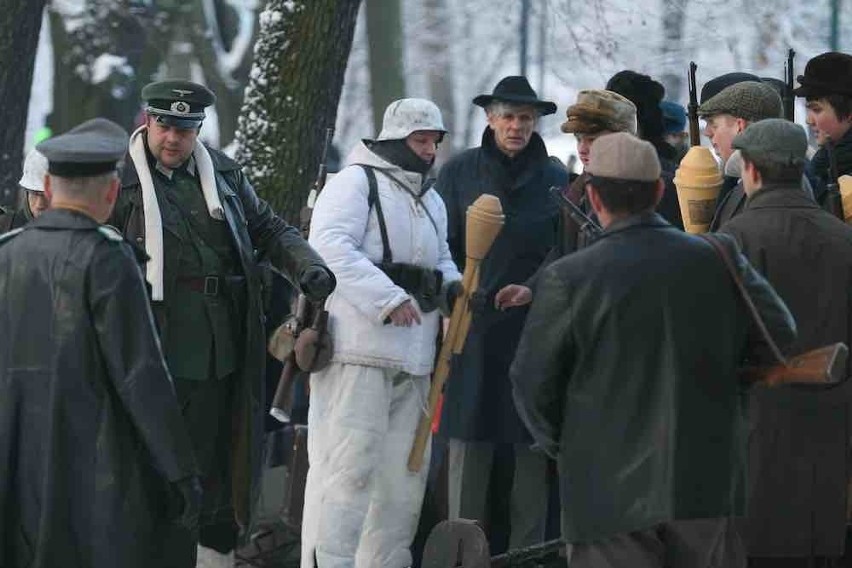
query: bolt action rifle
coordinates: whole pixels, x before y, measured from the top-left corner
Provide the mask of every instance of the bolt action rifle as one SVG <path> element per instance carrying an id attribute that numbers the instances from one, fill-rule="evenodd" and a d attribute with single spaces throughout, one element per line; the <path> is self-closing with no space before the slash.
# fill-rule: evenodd
<path id="1" fill-rule="evenodd" d="M 293 404 L 293 391 L 300 371 L 309 372 L 319 371 L 317 353 L 323 348 L 319 346 L 316 351 L 311 351 L 312 357 L 301 365 L 297 360 L 297 345 L 304 330 L 311 329 L 311 342 L 320 342 L 327 341 L 327 313 L 321 304 L 312 304 L 303 294 L 299 294 L 294 315 L 276 331 L 275 335 L 282 334 L 288 337 L 289 350 L 283 360 L 284 364 L 272 403 L 270 414 L 282 423 L 290 422 Z M 318 170 L 317 178 L 311 188 L 306 205 L 300 212 L 300 228 L 303 236 L 307 240 L 313 208 L 318 195 L 324 187 L 327 179 L 327 158 L 335 128 L 329 127 L 326 132 L 322 155 Z"/>
<path id="2" fill-rule="evenodd" d="M 752 323 L 757 327 L 763 340 L 775 359 L 775 364 L 760 366 L 746 366 L 739 369 L 738 376 L 743 382 L 774 386 L 788 384 L 806 384 L 828 386 L 840 384 L 845 378 L 849 349 L 844 343 L 835 343 L 811 350 L 790 358 L 785 357 L 774 340 L 741 277 L 739 272 L 727 250 L 714 235 L 710 233 L 701 235 L 715 250 L 738 289 L 740 297 L 750 313 Z"/>
<path id="3" fill-rule="evenodd" d="M 793 92 L 794 88 L 794 63 L 795 51 L 792 48 L 788 49 L 787 58 L 784 69 L 786 89 L 784 93 L 783 100 L 784 117 L 791 122 L 795 122 L 795 109 Z"/>
<path id="4" fill-rule="evenodd" d="M 601 235 L 603 229 L 595 220 L 591 218 L 579 207 L 564 195 L 561 188 L 552 185 L 549 189 L 550 194 L 569 215 L 579 228 L 581 233 L 585 235 L 589 243 Z"/>
<path id="5" fill-rule="evenodd" d="M 303 237 L 307 239 L 309 233 L 312 211 L 319 193 L 324 188 L 327 178 L 327 160 L 329 151 L 334 133 L 334 127 L 327 128 L 320 162 L 316 179 L 310 190 L 305 207 L 300 211 L 300 227 Z"/>
<path id="6" fill-rule="evenodd" d="M 689 130 L 690 146 L 700 146 L 700 134 L 698 112 L 698 106 L 696 80 L 696 74 L 697 66 L 694 62 L 690 62 L 688 74 L 688 88 L 689 92 L 688 115 Z"/>
<path id="7" fill-rule="evenodd" d="M 826 194 L 824 204 L 824 209 L 844 222 L 844 214 L 841 196 L 838 185 L 838 176 L 836 158 L 836 154 L 833 140 L 829 137 L 826 142 L 825 146 L 828 158 L 829 166 L 828 178 L 826 185 Z"/>

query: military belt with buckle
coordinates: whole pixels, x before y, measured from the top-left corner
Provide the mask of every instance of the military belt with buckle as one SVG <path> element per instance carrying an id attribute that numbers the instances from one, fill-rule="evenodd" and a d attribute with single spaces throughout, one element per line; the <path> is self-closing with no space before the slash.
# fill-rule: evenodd
<path id="1" fill-rule="evenodd" d="M 225 292 L 227 288 L 231 288 L 241 285 L 245 283 L 245 278 L 241 276 L 227 276 L 209 275 L 211 276 L 189 277 L 178 277 L 178 283 L 188 289 L 212 297 L 218 296 Z"/>

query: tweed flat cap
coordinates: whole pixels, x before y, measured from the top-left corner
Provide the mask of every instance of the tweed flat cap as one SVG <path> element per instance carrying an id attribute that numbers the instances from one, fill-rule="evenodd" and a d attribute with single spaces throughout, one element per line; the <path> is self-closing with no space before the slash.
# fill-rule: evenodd
<path id="1" fill-rule="evenodd" d="M 578 93 L 577 102 L 568 108 L 566 113 L 567 119 L 561 126 L 561 130 L 566 133 L 593 134 L 603 131 L 637 133 L 637 127 L 636 106 L 628 99 L 614 92 L 605 90 L 583 90 Z"/>
<path id="2" fill-rule="evenodd" d="M 732 142 L 732 147 L 741 150 L 753 159 L 769 161 L 774 163 L 786 165 L 800 165 L 805 163 L 808 145 L 806 133 L 800 125 L 783 119 L 774 118 L 759 121 L 751 125 L 735 137 Z"/>
<path id="3" fill-rule="evenodd" d="M 764 83 L 756 81 L 745 81 L 729 86 L 699 106 L 698 111 L 699 116 L 704 117 L 720 114 L 727 114 L 750 121 L 756 121 L 771 118 L 780 118 L 783 112 L 781 99 L 777 92 L 770 86 Z"/>
<path id="4" fill-rule="evenodd" d="M 594 177 L 642 182 L 650 182 L 658 180 L 661 174 L 661 167 L 656 149 L 652 144 L 626 132 L 620 132 L 601 136 L 591 144 L 589 162 L 585 170 L 592 178 L 593 182 Z"/>
<path id="5" fill-rule="evenodd" d="M 759 77 L 750 73 L 740 72 L 731 72 L 713 78 L 705 83 L 701 89 L 699 102 L 703 104 L 729 86 L 746 81 L 760 81 Z"/>
<path id="6" fill-rule="evenodd" d="M 116 170 L 119 161 L 123 159 L 128 147 L 128 135 L 122 127 L 112 121 L 102 118 L 95 118 L 81 124 L 62 135 L 46 140 L 35 148 L 48 159 L 48 170 L 50 174 L 68 178 L 92 176 Z"/>

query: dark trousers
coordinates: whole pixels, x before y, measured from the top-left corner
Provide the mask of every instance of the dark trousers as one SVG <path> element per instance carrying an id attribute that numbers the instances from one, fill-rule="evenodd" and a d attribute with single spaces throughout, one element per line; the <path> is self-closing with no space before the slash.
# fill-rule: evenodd
<path id="1" fill-rule="evenodd" d="M 201 476 L 203 496 L 199 526 L 198 543 L 221 553 L 227 553 L 235 548 L 238 532 L 231 503 L 231 467 L 230 460 L 233 437 L 233 396 L 236 373 L 221 379 L 197 380 L 174 379 L 176 395 L 183 414 Z"/>
<path id="2" fill-rule="evenodd" d="M 748 568 L 838 568 L 842 566 L 840 559 L 828 557 L 816 556 L 815 557 L 795 558 L 755 557 L 749 557 L 748 562 Z"/>
<path id="3" fill-rule="evenodd" d="M 681 520 L 664 523 L 639 531 L 619 534 L 604 540 L 573 545 L 568 561 L 569 568 L 744 568 L 746 564 L 743 546 L 733 521 L 727 518 Z"/>

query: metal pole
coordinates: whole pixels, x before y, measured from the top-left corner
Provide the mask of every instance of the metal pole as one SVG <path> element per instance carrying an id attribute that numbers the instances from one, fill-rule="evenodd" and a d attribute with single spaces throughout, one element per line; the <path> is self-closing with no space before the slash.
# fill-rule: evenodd
<path id="1" fill-rule="evenodd" d="M 830 49 L 833 51 L 839 51 L 839 22 L 840 0 L 830 0 L 831 6 L 831 19 L 830 42 Z"/>
<path id="2" fill-rule="evenodd" d="M 542 8 L 539 19 L 539 44 L 538 48 L 539 62 L 539 72 L 538 91 L 542 97 L 545 89 L 545 74 L 546 52 L 547 28 L 547 11 Z"/>
<path id="3" fill-rule="evenodd" d="M 527 72 L 528 44 L 529 39 L 528 29 L 530 2 L 529 0 L 522 0 L 521 11 L 520 33 L 521 37 L 520 62 L 520 74 L 526 76 Z"/>

